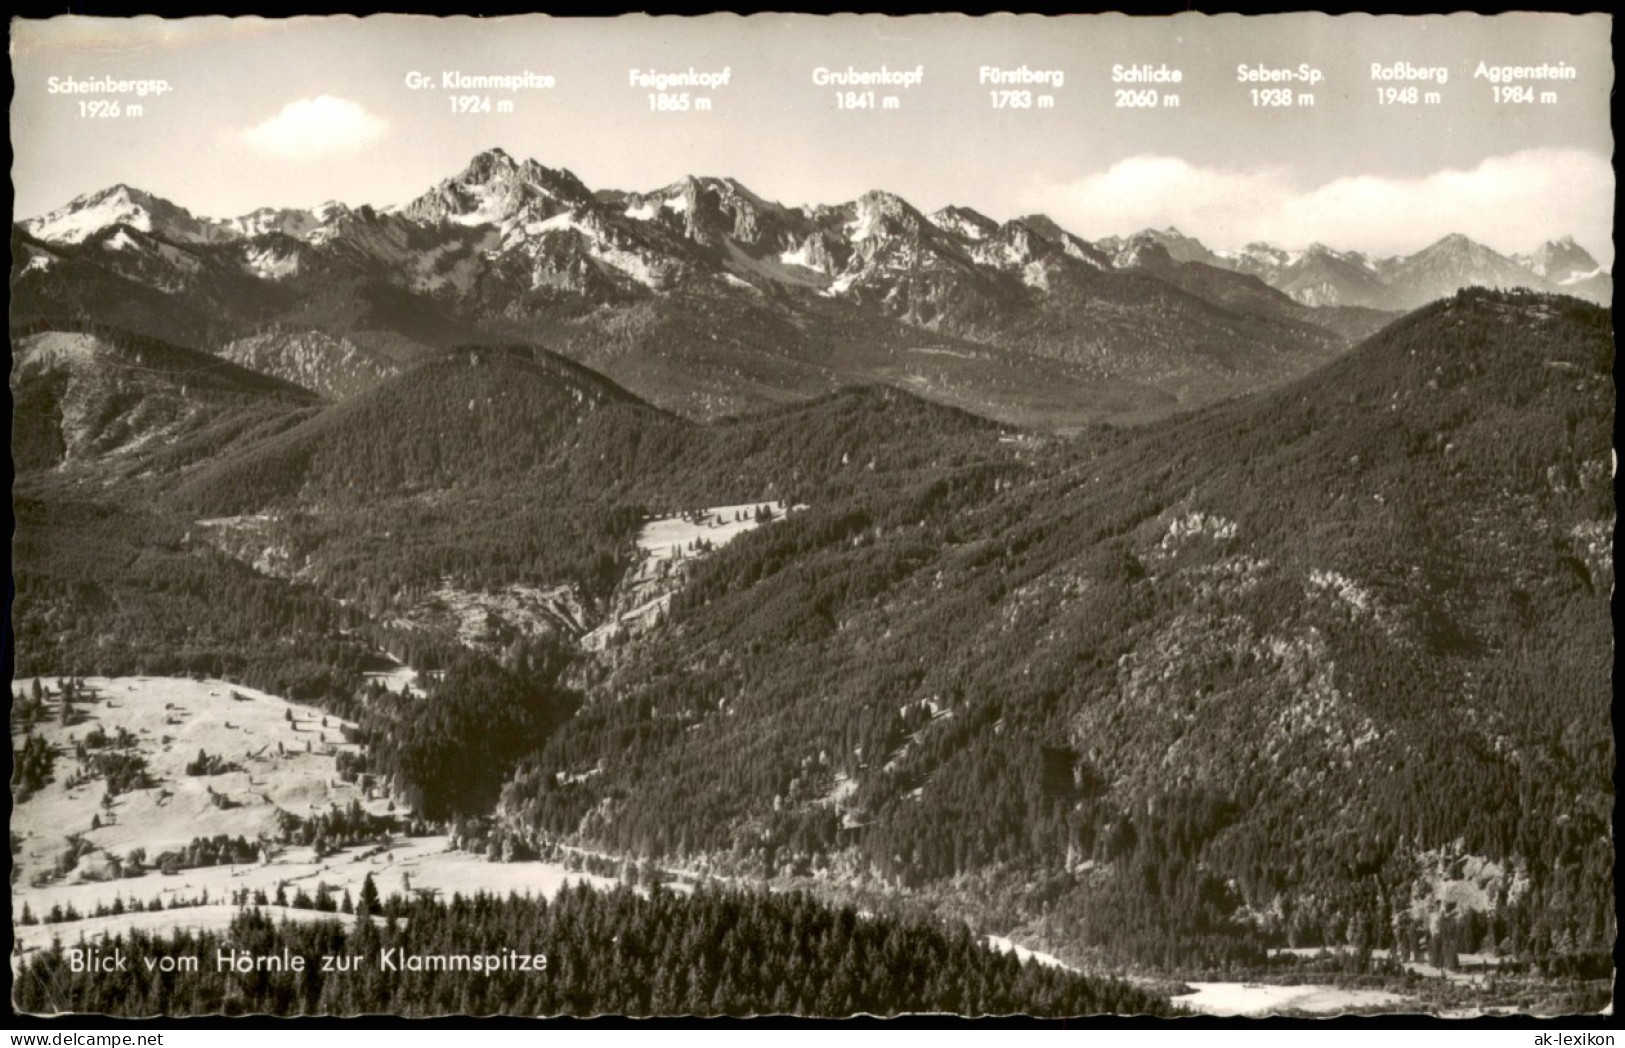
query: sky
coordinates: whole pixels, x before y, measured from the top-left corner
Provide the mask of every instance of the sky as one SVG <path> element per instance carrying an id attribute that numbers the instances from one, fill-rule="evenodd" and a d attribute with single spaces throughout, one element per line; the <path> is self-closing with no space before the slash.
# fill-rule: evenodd
<path id="1" fill-rule="evenodd" d="M 12 25 L 14 219 L 33 217 L 120 181 L 162 196 L 202 216 L 233 216 L 264 206 L 403 204 L 459 170 L 489 146 L 574 172 L 590 187 L 649 191 L 690 174 L 733 176 L 762 196 L 787 204 L 842 203 L 875 188 L 893 191 L 927 212 L 953 203 L 1001 220 L 1040 211 L 1089 239 L 1172 225 L 1220 250 L 1262 240 L 1290 248 L 1321 242 L 1385 255 L 1412 251 L 1456 231 L 1510 254 L 1571 234 L 1605 265 L 1612 265 L 1611 21 L 1604 15 L 1519 14 L 1406 17 L 1304 13 L 1267 16 L 812 16 L 439 19 L 415 16 L 260 19 L 53 19 Z M 656 88 L 632 82 L 632 72 L 673 72 L 727 73 L 722 87 L 667 87 L 666 95 L 688 94 L 689 110 L 661 108 Z M 1570 69 L 1572 79 L 1515 78 L 1500 86 L 1532 89 L 1533 101 L 1499 101 L 1479 66 Z M 924 71 L 918 85 L 818 85 L 814 70 L 867 71 Z M 551 88 L 447 89 L 443 75 L 517 76 L 551 77 Z M 982 67 L 1060 72 L 1062 81 L 1001 85 L 982 82 Z M 1113 81 L 1113 66 L 1179 72 L 1179 81 Z M 1260 70 L 1315 70 L 1317 82 L 1240 78 Z M 1032 107 L 994 105 L 999 89 L 1031 92 Z M 1379 98 L 1381 89 L 1417 89 L 1417 102 Z M 874 99 L 873 107 L 840 108 L 842 92 Z M 164 82 L 164 93 L 135 94 L 138 81 Z M 490 101 L 459 113 L 458 96 Z M 1443 83 L 1410 74 L 1443 68 Z"/>

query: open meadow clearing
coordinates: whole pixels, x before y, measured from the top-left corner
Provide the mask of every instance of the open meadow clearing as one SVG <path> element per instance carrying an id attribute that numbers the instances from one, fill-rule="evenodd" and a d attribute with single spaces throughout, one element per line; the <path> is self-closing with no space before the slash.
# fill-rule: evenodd
<path id="1" fill-rule="evenodd" d="M 454 848 L 444 833 L 407 837 L 395 829 L 344 846 L 295 840 L 300 822 L 339 811 L 362 812 L 384 825 L 388 816 L 405 816 L 378 786 L 343 780 L 338 756 L 360 749 L 343 734 L 354 725 L 267 693 L 215 680 L 144 678 L 85 678 L 75 689 L 63 724 L 60 679 L 39 680 L 49 717 L 24 726 L 13 718 L 13 747 L 32 734 L 55 753 L 48 780 L 14 805 L 11 826 L 13 856 L 12 915 L 23 951 L 39 948 L 58 936 L 65 942 L 139 928 L 150 930 L 223 926 L 238 903 L 279 894 L 357 898 L 369 874 L 381 895 L 513 893 L 551 897 L 564 885 L 580 881 L 608 887 L 613 881 L 544 862 L 498 863 Z M 215 864 L 199 866 L 196 840 L 222 837 L 245 842 L 247 849 L 203 850 Z M 272 905 L 272 911 L 297 918 L 318 913 Z M 33 694 L 34 680 L 15 681 L 13 693 Z"/>

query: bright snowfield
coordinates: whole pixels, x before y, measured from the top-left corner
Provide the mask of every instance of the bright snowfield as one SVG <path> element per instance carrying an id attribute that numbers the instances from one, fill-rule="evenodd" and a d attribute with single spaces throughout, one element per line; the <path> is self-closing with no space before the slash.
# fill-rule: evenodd
<path id="1" fill-rule="evenodd" d="M 1190 982 L 1197 992 L 1171 998 L 1174 1003 L 1201 1013 L 1219 1016 L 1265 1016 L 1287 1011 L 1295 1011 L 1319 1014 L 1341 1014 L 1364 1009 L 1405 1004 L 1409 998 L 1383 991 L 1344 989 L 1328 985 L 1300 985 L 1294 986 L 1240 983 L 1214 983 Z M 1031 958 L 1042 965 L 1073 971 L 1080 971 L 1051 954 L 1029 949 L 1003 936 L 989 935 L 984 938 L 990 946 L 1003 952 L 1012 953 L 1024 964 Z"/>
<path id="2" fill-rule="evenodd" d="M 1247 983 L 1189 983 L 1197 991 L 1193 994 L 1174 998 L 1175 1003 L 1209 1014 L 1259 1016 L 1290 1010 L 1323 1014 L 1334 1014 L 1354 1010 L 1407 1004 L 1411 998 L 1385 991 L 1344 989 L 1333 986 L 1309 984 L 1293 986 Z M 1483 984 L 1486 978 L 1500 963 L 1493 955 L 1458 954 L 1459 969 L 1442 971 L 1437 967 L 1421 962 L 1404 962 L 1402 968 L 1429 979 L 1445 979 L 1458 984 Z M 1328 949 L 1316 947 L 1271 949 L 1271 955 L 1292 955 L 1302 958 L 1313 958 L 1326 953 L 1339 956 L 1348 949 L 1339 947 Z M 1495 1010 L 1476 1008 L 1440 1014 L 1446 1018 L 1469 1018 Z M 1370 951 L 1374 960 L 1386 960 L 1390 951 L 1381 948 Z"/>
<path id="3" fill-rule="evenodd" d="M 1309 1012 L 1319 1014 L 1339 1014 L 1362 1009 L 1404 1004 L 1408 999 L 1385 991 L 1345 989 L 1323 985 L 1301 985 L 1293 986 L 1246 983 L 1192 983 L 1196 993 L 1172 998 L 1174 1003 L 1202 1013 L 1220 1016 L 1264 1016 L 1289 1011 Z"/>
<path id="4" fill-rule="evenodd" d="M 787 506 L 781 501 L 763 500 L 744 504 L 711 507 L 676 516 L 650 519 L 641 527 L 636 543 L 642 561 L 621 585 L 610 620 L 582 636 L 581 643 L 586 650 L 603 650 L 613 639 L 650 627 L 668 606 L 675 588 L 672 584 L 683 564 L 698 560 L 765 522 L 782 520 L 787 514 L 807 508 L 801 505 Z M 758 520 L 757 512 L 765 507 L 770 516 L 767 521 Z"/>
<path id="5" fill-rule="evenodd" d="M 218 681 L 143 677 L 84 680 L 92 699 L 75 703 L 76 723 L 41 722 L 33 730 L 58 749 L 51 782 L 12 809 L 15 871 L 11 902 L 16 933 L 25 948 L 134 927 L 209 927 L 224 919 L 217 911 L 240 889 L 315 893 L 325 883 L 337 899 L 347 890 L 356 898 L 368 873 L 384 896 L 436 889 L 441 893 L 512 892 L 551 896 L 567 883 L 585 881 L 607 887 L 613 882 L 541 862 L 493 863 L 469 853 L 451 851 L 446 837 L 394 838 L 388 844 L 355 846 L 317 859 L 310 847 L 272 845 L 268 862 L 183 869 L 169 876 L 149 867 L 162 851 L 183 849 L 194 838 L 224 834 L 254 843 L 261 833 L 274 837 L 281 810 L 301 817 L 356 800 L 374 814 L 387 811 L 389 799 L 337 778 L 335 754 L 358 747 L 343 742 L 339 719 L 316 710 L 254 689 Z M 112 738 L 122 728 L 134 735 L 155 787 L 120 794 L 104 808 L 105 779 L 91 779 L 71 789 L 65 785 L 77 768 L 74 745 L 99 726 Z M 155 899 L 210 905 L 93 919 L 99 904 Z M 139 877 L 111 878 L 107 860 L 138 848 L 145 848 L 149 870 Z M 246 769 L 213 776 L 190 776 L 184 769 L 200 749 Z M 93 846 L 64 877 L 45 879 L 75 833 Z M 17 925 L 25 903 L 39 921 L 59 904 L 86 917 L 78 922 Z M 232 807 L 217 807 L 208 790 L 229 797 Z M 27 695 L 33 681 L 24 679 L 11 686 Z M 55 692 L 58 680 L 45 678 L 40 682 Z M 13 746 L 21 746 L 22 736 L 13 730 Z"/>
<path id="6" fill-rule="evenodd" d="M 718 548 L 758 526 L 757 510 L 764 505 L 776 521 L 790 511 L 782 502 L 764 500 L 760 502 L 707 508 L 690 515 L 655 519 L 646 523 L 638 536 L 637 545 L 651 563 L 691 555 L 696 551 L 688 548 L 703 540 Z"/>

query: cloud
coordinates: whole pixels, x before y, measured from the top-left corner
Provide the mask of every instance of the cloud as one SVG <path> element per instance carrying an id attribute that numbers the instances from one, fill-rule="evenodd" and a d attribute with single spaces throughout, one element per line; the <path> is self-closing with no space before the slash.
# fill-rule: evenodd
<path id="1" fill-rule="evenodd" d="M 1542 148 L 1487 158 L 1469 170 L 1447 169 L 1408 179 L 1358 174 L 1308 186 L 1288 168 L 1276 167 L 1237 172 L 1196 166 L 1173 156 L 1137 156 L 1120 161 L 1104 172 L 1061 185 L 1035 187 L 1027 204 L 1032 209 L 1050 208 L 1054 218 L 1085 236 L 1097 237 L 1171 225 L 1220 249 L 1232 249 L 1260 239 L 1285 247 L 1303 247 L 1314 241 L 1381 254 L 1411 252 L 1456 231 L 1506 253 L 1529 251 L 1545 240 L 1571 233 L 1606 265 L 1611 265 L 1614 174 L 1607 159 L 1581 149 Z"/>
<path id="2" fill-rule="evenodd" d="M 290 101 L 281 111 L 262 122 L 241 132 L 241 140 L 258 152 L 286 159 L 312 159 L 336 153 L 354 153 L 381 137 L 386 129 L 385 122 L 369 113 L 357 103 L 327 95 Z"/>

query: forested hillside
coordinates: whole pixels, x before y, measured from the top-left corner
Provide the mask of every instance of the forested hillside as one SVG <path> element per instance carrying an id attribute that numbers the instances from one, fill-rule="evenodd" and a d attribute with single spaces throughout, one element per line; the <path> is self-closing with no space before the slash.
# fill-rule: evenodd
<path id="1" fill-rule="evenodd" d="M 189 540 L 185 524 L 152 512 L 63 497 L 43 497 L 19 489 L 12 504 L 17 528 L 12 553 L 18 565 L 12 614 L 17 675 L 85 675 L 126 674 L 231 676 L 303 701 L 344 702 L 359 683 L 359 672 L 378 661 L 370 646 L 344 632 L 362 622 L 361 617 L 311 589 L 268 578 L 241 563 Z"/>
<path id="2" fill-rule="evenodd" d="M 990 457 L 1010 458 L 997 442 L 999 426 L 883 389 L 857 389 L 738 420 L 701 427 L 652 408 L 605 379 L 561 357 L 522 347 L 464 348 L 438 357 L 240 454 L 227 456 L 179 479 L 173 500 L 193 516 L 268 515 L 251 529 L 257 545 L 283 545 L 289 565 L 338 596 L 362 599 L 374 614 L 386 613 L 401 593 L 450 577 L 469 588 L 523 582 L 577 584 L 588 601 L 605 597 L 631 563 L 631 540 L 648 514 L 763 498 L 824 503 L 860 489 L 880 493 Z"/>
<path id="3" fill-rule="evenodd" d="M 1395 324 L 1346 359 L 1291 387 L 1080 449 L 1071 463 L 938 482 L 910 499 L 852 497 L 743 538 L 706 562 L 675 603 L 671 623 L 632 652 L 513 784 L 504 801 L 511 826 L 539 836 L 571 836 L 609 849 L 768 876 L 876 879 L 1043 926 L 1050 935 L 1158 964 L 1256 962 L 1266 944 L 1425 941 L 1471 918 L 1473 943 L 1570 964 L 1602 964 L 1612 939 L 1609 691 L 1612 498 L 1608 469 L 1612 352 L 1609 312 L 1561 298 L 1467 292 Z M 1439 906 L 1433 866 L 1468 857 L 1496 868 L 1475 906 Z"/>
<path id="4" fill-rule="evenodd" d="M 153 459 L 170 469 L 218 452 L 237 442 L 260 439 L 298 421 L 319 399 L 308 390 L 179 345 L 95 324 L 85 324 L 13 326 L 10 376 L 13 404 L 11 443 L 13 462 L 19 471 L 45 470 L 71 460 L 99 460 L 115 468 Z"/>

